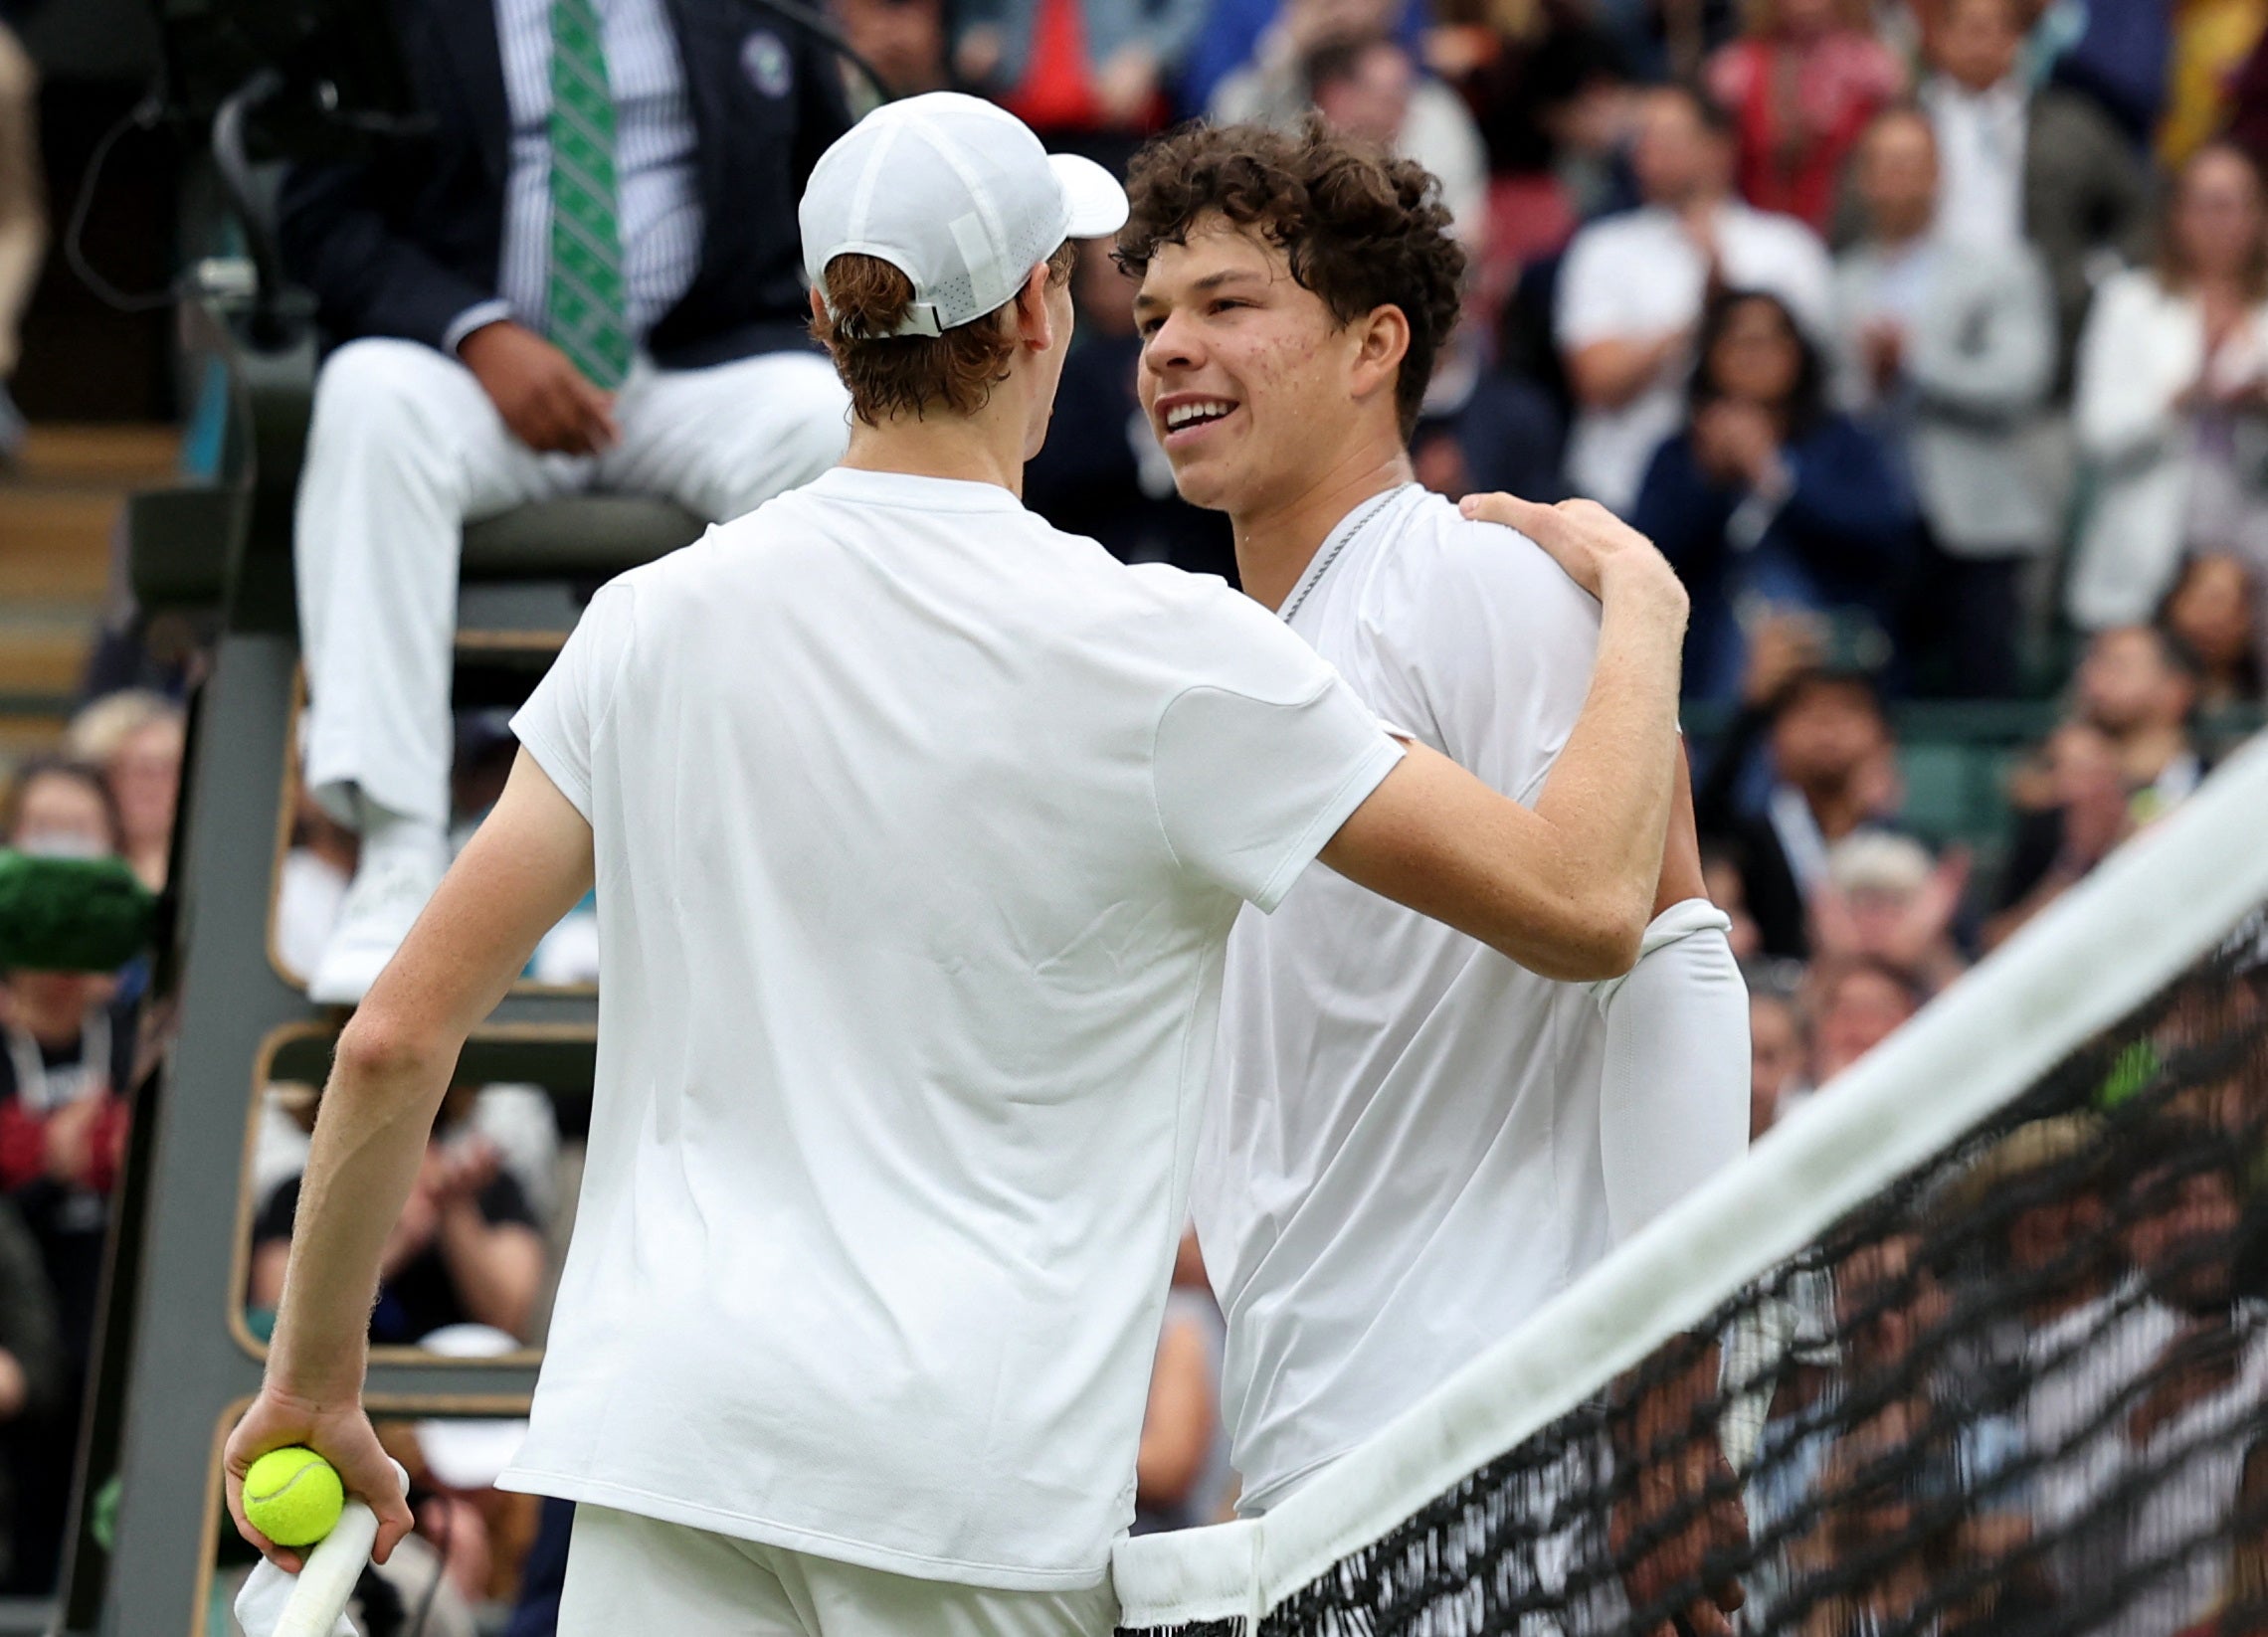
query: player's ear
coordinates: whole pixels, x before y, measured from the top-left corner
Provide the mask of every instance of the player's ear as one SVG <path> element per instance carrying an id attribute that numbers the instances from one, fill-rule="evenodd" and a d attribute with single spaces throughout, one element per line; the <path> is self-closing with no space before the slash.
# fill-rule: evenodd
<path id="1" fill-rule="evenodd" d="M 1407 316 L 1399 306 L 1385 303 L 1354 322 L 1355 355 L 1353 388 L 1359 398 L 1380 390 L 1392 392 L 1410 347 L 1411 332 Z"/>
<path id="2" fill-rule="evenodd" d="M 1049 273 L 1047 264 L 1041 262 L 1034 268 L 1015 301 L 1018 338 L 1034 351 L 1045 351 L 1054 341 L 1052 320 L 1046 301 Z"/>

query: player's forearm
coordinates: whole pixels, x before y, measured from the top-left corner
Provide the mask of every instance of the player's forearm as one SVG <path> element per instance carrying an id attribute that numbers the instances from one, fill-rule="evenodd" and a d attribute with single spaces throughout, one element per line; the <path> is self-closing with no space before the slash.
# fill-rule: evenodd
<path id="1" fill-rule="evenodd" d="M 1634 958 L 1638 938 L 1651 914 L 1661 872 L 1680 750 L 1676 717 L 1683 621 L 1666 619 L 1647 591 L 1630 595 L 1611 578 L 1606 585 L 1600 642 L 1591 685 L 1581 714 L 1535 803 L 1535 810 L 1563 842 L 1559 868 L 1591 904 L 1590 912 L 1615 928 Z"/>
<path id="2" fill-rule="evenodd" d="M 301 1188 L 268 1371 L 271 1384 L 297 1397 L 325 1403 L 353 1397 L 362 1383 L 368 1321 L 387 1239 L 414 1184 L 456 1055 L 433 1042 L 410 1042 L 358 1017 L 341 1038 L 335 1065 L 322 1100 Z"/>

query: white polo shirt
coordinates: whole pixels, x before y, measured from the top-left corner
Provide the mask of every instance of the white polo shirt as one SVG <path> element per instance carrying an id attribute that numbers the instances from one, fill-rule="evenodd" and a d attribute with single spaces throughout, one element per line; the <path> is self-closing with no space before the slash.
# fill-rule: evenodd
<path id="1" fill-rule="evenodd" d="M 1555 318 L 1556 342 L 1564 354 L 1605 339 L 1647 340 L 1696 323 L 1701 318 L 1710 271 L 1678 216 L 1665 208 L 1652 206 L 1599 220 L 1581 230 L 1570 244 L 1560 275 Z M 1802 221 L 1730 201 L 1718 209 L 1714 226 L 1723 284 L 1732 289 L 1767 291 L 1782 298 L 1818 343 L 1832 332 L 1832 267 L 1822 242 Z M 1633 505 L 1654 453 L 1685 421 L 1686 370 L 1667 370 L 1619 409 L 1580 409 L 1571 428 L 1566 465 L 1577 490 L 1621 513 Z"/>
<path id="2" fill-rule="evenodd" d="M 1059 534 L 991 485 L 839 469 L 603 590 L 514 729 L 595 830 L 602 972 L 596 1092 L 584 1188 L 525 1445 L 505 1483 L 902 1573 L 987 1586 L 1054 1589 L 1096 1583 L 1132 1511 L 1135 1450 L 1214 1042 L 1226 938 L 1240 902 L 1270 909 L 1401 754 L 1354 692 L 1270 615 L 1214 580 L 1119 565 L 1092 542 Z"/>
<path id="3" fill-rule="evenodd" d="M 1219 1079 L 1201 1140 L 1192 1214 L 1228 1322 L 1224 1397 L 1245 1512 L 1265 1511 L 1315 1468 L 1344 1453 L 1510 1331 L 1610 1247 L 1599 1127 L 1605 1022 L 1586 988 L 1542 980 L 1485 946 L 1319 869 L 1304 877 L 1272 916 L 1242 915 L 1230 940 Z M 1464 521 L 1449 502 L 1411 485 L 1354 512 L 1325 543 L 1289 599 L 1293 625 L 1377 711 L 1508 796 L 1532 802 L 1581 712 L 1595 661 L 1601 611 L 1538 547 L 1507 528 Z"/>

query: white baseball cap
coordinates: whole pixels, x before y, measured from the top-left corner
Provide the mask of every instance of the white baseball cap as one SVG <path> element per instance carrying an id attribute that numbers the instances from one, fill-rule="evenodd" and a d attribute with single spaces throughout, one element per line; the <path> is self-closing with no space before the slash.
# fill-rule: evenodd
<path id="1" fill-rule="evenodd" d="M 1012 113 L 979 98 L 955 92 L 930 92 L 879 106 L 834 143 L 815 165 L 798 211 L 808 275 L 825 298 L 824 269 L 839 255 L 863 253 L 904 272 L 915 291 L 906 317 L 894 334 L 935 336 L 990 313 L 1012 300 L 1038 266 L 1068 239 L 1106 236 L 1125 224 L 1129 206 L 1122 186 L 1101 166 L 1077 156 L 1047 154 L 1036 134 Z"/>

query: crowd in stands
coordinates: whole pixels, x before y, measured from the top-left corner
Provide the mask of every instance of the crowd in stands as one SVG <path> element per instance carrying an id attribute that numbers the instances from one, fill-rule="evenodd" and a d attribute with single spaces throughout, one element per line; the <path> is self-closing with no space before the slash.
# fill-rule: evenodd
<path id="1" fill-rule="evenodd" d="M 1177 119 L 1326 120 L 1417 157 L 1434 173 L 1472 263 L 1465 318 L 1428 389 L 1412 455 L 1428 487 L 1603 499 L 1657 540 L 1693 594 L 1686 678 L 1708 877 L 1752 979 L 1753 1126 L 1761 1136 L 2194 789 L 2263 708 L 2268 620 L 2268 0 L 831 0 L 845 36 L 900 91 L 960 87 L 997 98 L 1061 146 L 1116 164 Z M 522 50 L 488 92 L 434 88 L 439 134 L 415 157 L 301 167 L 281 199 L 284 245 L 336 344 L 317 387 L 296 545 L 311 708 L 275 947 L 319 1000 L 352 1001 L 389 955 L 492 789 L 498 732 L 448 714 L 456 541 L 464 521 L 593 487 L 656 495 L 722 519 L 824 468 L 840 446 L 842 399 L 823 362 L 802 349 L 793 178 L 838 97 L 834 62 L 797 36 L 717 61 L 668 51 L 662 7 L 625 5 L 605 44 L 618 57 L 626 332 L 558 344 L 519 319 L 546 299 L 544 262 L 494 168 L 431 160 L 512 128 L 512 165 L 548 163 Z M 54 1576 L 65 1460 L 87 1376 L 100 1249 L 132 1093 L 163 1050 L 165 1018 L 142 964 L 117 974 L 0 978 L 0 1479 L 15 1520 L 0 1536 L 0 1588 L 41 1590 Z M 412 1344 L 477 1327 L 472 1349 L 536 1341 L 575 1161 L 539 1091 L 457 1089 L 389 1253 L 372 1339 Z M 1080 327 L 1030 503 L 1124 558 L 1233 575 L 1225 523 L 1184 505 L 1135 402 L 1132 281 L 1093 246 L 1072 276 Z M 184 742 L 178 701 L 135 690 L 91 699 L 57 752 L 15 767 L 0 818 L 6 846 L 121 857 L 153 891 L 164 886 Z M 1213 1394 L 1220 1339 L 1195 1258 L 1184 1258 L 1141 1458 L 1145 1524 L 1206 1522 L 1228 1504 Z M 442 1459 L 402 1439 L 454 1582 L 470 1605 L 541 1573 L 558 1529 L 493 1497 L 493 1463 Z M 1912 725 L 1933 701 L 2001 702 L 2037 724 L 2005 767 L 2005 806 L 1981 832 L 1908 821 Z M 42 234 L 28 66 L 0 28 L 0 469 L 20 440 L 5 386 Z M 248 1304 L 256 1326 L 279 1288 L 312 1093 L 278 1086 L 262 1108 Z M 546 981 L 586 981 L 594 944 L 570 922 L 537 960 Z M 463 0 L 422 0 L 435 39 L 485 26 Z M 498 31 L 540 29 L 543 6 L 495 0 Z"/>
<path id="2" fill-rule="evenodd" d="M 0 1589 L 38 1593 L 52 1584 L 62 1546 L 68 1490 L 54 1476 L 70 1470 L 97 1325 L 97 1298 L 112 1200 L 122 1160 L 130 1097 L 155 1060 L 162 1008 L 151 1001 L 147 959 L 112 974 L 10 971 L 0 981 Z M 75 718 L 58 751 L 19 764 L 0 803 L 0 846 L 31 853 L 124 859 L 153 890 L 164 886 L 184 746 L 181 708 L 157 694 L 127 691 L 91 703 Z"/>

